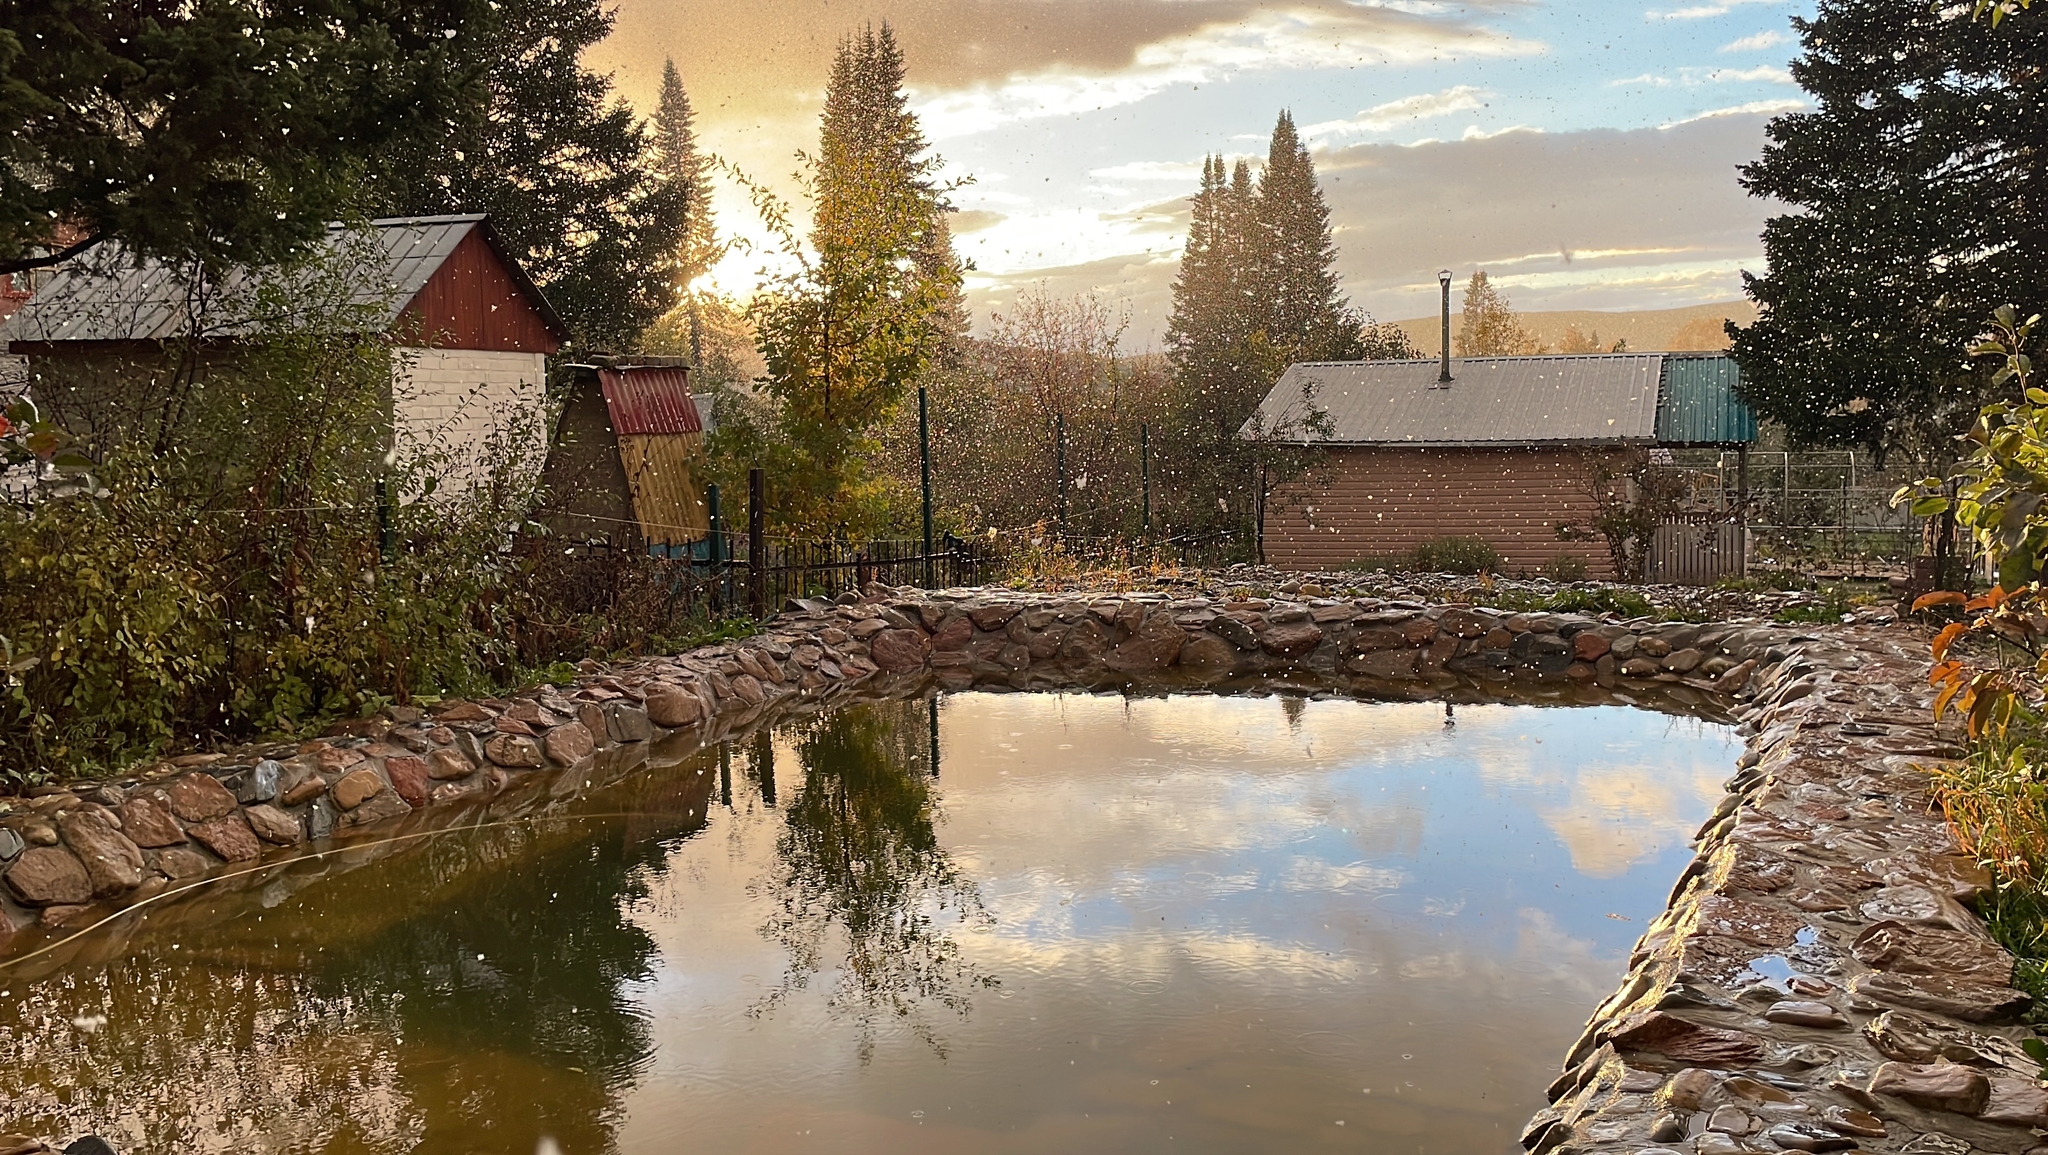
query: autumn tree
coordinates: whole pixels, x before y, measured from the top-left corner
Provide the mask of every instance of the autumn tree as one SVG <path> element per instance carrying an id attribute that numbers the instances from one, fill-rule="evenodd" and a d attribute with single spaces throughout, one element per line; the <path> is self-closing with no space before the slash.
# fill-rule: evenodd
<path id="1" fill-rule="evenodd" d="M 756 199 L 799 267 L 759 297 L 751 311 L 766 369 L 762 385 L 774 408 L 771 424 L 750 431 L 735 428 L 724 449 L 774 462 L 771 507 L 787 529 L 814 535 L 859 535 L 887 516 L 886 482 L 866 467 L 876 432 L 940 353 L 956 324 L 961 273 L 945 233 L 946 192 L 904 88 L 904 58 L 887 23 L 842 41 L 835 56 L 816 155 L 801 157 L 813 214 L 808 247 L 796 245 L 785 207 L 757 190 Z"/>
<path id="2" fill-rule="evenodd" d="M 1545 351 L 1541 341 L 1524 326 L 1505 295 L 1490 280 L 1486 272 L 1480 269 L 1472 274 L 1463 296 L 1463 325 L 1457 336 L 1457 355 L 1463 357 L 1510 356 L 1539 354 Z"/>

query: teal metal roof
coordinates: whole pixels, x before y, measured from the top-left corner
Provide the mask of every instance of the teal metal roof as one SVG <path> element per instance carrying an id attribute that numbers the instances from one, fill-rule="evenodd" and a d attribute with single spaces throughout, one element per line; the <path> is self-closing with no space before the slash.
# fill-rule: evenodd
<path id="1" fill-rule="evenodd" d="M 1668 445 L 1720 445 L 1754 443 L 1758 436 L 1755 416 L 1736 394 L 1741 375 L 1734 359 L 1724 354 L 1665 354 L 1655 422 L 1656 441 Z"/>

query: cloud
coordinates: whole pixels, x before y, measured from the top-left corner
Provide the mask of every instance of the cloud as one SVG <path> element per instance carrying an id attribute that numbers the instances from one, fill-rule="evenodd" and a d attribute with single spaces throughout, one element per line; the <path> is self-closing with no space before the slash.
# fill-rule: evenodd
<path id="1" fill-rule="evenodd" d="M 958 211 L 952 215 L 950 225 L 952 233 L 956 236 L 966 235 L 992 228 L 1007 219 L 1005 214 L 987 210 L 972 209 Z"/>
<path id="2" fill-rule="evenodd" d="M 1810 105 L 1805 99 L 1787 98 L 1752 101 L 1742 104 L 1711 110 L 1661 125 L 1659 129 L 1670 129 L 1683 125 L 1718 118 L 1761 115 L 1770 116 L 1809 109 Z"/>
<path id="3" fill-rule="evenodd" d="M 1784 0 L 1711 0 L 1707 3 L 1666 11 L 1651 10 L 1646 12 L 1646 20 L 1689 20 L 1715 17 L 1728 14 L 1738 7 L 1759 4 L 1775 6 L 1782 4 Z"/>
<path id="4" fill-rule="evenodd" d="M 1722 46 L 1718 51 L 1725 53 L 1735 53 L 1765 50 L 1790 43 L 1792 38 L 1780 31 L 1771 30 L 1757 33 L 1740 38 Z"/>
<path id="5" fill-rule="evenodd" d="M 1022 120 L 1075 115 L 1140 102 L 1169 89 L 1217 81 L 1241 73 L 1299 71 L 1367 65 L 1437 65 L 1480 57 L 1522 56 L 1542 52 L 1543 45 L 1468 23 L 1425 18 L 1381 7 L 1330 11 L 1300 8 L 1249 14 L 1231 23 L 1216 23 L 1137 47 L 1126 67 L 1085 72 L 1065 66 L 1033 73 L 1014 73 L 1000 81 L 928 94 L 922 85 L 916 110 L 935 141 L 972 134 Z"/>
<path id="6" fill-rule="evenodd" d="M 1089 175 L 1103 180 L 1137 182 L 1168 182 L 1192 187 L 1200 181 L 1202 165 L 1196 162 L 1174 162 L 1140 161 L 1089 170 Z"/>
<path id="7" fill-rule="evenodd" d="M 1492 94 L 1476 86 L 1460 85 L 1437 92 L 1413 95 L 1380 104 L 1360 112 L 1350 119 L 1319 122 L 1300 129 L 1304 137 L 1315 140 L 1369 133 L 1378 133 L 1426 119 L 1482 108 Z"/>
<path id="8" fill-rule="evenodd" d="M 1677 77 L 1648 73 L 1609 82 L 1609 87 L 1669 87 L 1674 86 L 1695 87 L 1710 84 L 1765 82 L 1792 85 L 1797 83 L 1787 69 L 1775 66 L 1762 65 L 1746 69 L 1688 67 L 1679 68 Z"/>

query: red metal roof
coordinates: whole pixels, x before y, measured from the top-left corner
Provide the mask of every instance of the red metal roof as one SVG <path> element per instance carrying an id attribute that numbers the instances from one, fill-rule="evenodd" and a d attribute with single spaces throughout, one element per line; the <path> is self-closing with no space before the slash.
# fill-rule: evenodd
<path id="1" fill-rule="evenodd" d="M 617 369 L 600 369 L 598 374 L 614 433 L 620 436 L 695 433 L 703 432 L 702 422 L 688 386 L 687 370 L 680 367 L 629 367 Z"/>

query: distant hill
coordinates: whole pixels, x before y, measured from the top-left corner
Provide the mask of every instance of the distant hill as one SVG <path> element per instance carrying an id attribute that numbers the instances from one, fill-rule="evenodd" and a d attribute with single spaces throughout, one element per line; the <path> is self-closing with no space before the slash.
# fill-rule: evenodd
<path id="1" fill-rule="evenodd" d="M 1730 318 L 1743 327 L 1755 322 L 1757 314 L 1754 304 L 1746 299 L 1672 309 L 1618 312 L 1588 310 L 1521 313 L 1521 321 L 1552 351 L 1556 351 L 1569 329 L 1575 328 L 1583 337 L 1597 336 L 1603 350 L 1611 347 L 1618 340 L 1626 339 L 1631 351 L 1723 350 L 1729 345 L 1720 323 Z M 1441 317 L 1432 316 L 1395 321 L 1427 356 L 1440 354 Z M 1454 352 L 1463 321 L 1454 297 L 1452 320 Z"/>

